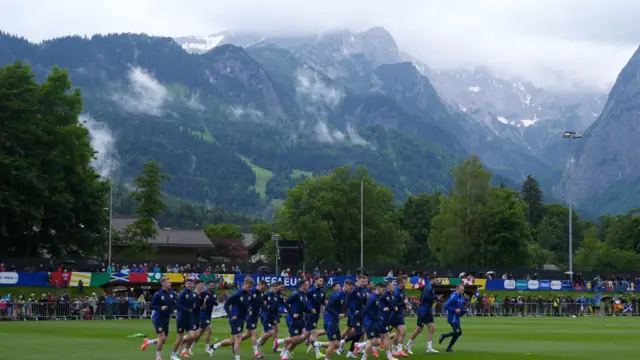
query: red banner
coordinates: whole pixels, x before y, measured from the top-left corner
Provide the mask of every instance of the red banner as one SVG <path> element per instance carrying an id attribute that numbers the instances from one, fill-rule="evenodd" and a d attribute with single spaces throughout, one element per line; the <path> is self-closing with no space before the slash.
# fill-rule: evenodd
<path id="1" fill-rule="evenodd" d="M 52 287 L 56 287 L 56 283 L 57 283 L 57 287 L 67 287 L 69 286 L 69 282 L 72 276 L 72 272 L 52 272 L 51 275 L 51 280 L 50 284 Z M 66 284 L 65 282 L 66 279 Z"/>
<path id="2" fill-rule="evenodd" d="M 129 282 L 132 283 L 147 283 L 148 281 L 147 273 L 135 273 L 131 272 L 129 275 Z"/>

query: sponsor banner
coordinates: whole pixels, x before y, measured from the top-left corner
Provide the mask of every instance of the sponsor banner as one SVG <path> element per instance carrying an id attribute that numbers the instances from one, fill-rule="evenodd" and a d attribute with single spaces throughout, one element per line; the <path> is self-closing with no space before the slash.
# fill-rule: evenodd
<path id="1" fill-rule="evenodd" d="M 521 290 L 526 290 L 527 288 L 527 280 L 517 280 L 516 283 L 516 289 Z"/>
<path id="2" fill-rule="evenodd" d="M 529 280 L 527 283 L 527 288 L 530 290 L 538 290 L 540 287 L 540 282 L 537 280 Z"/>
<path id="3" fill-rule="evenodd" d="M 561 282 L 561 286 L 562 290 L 572 290 L 573 288 L 573 284 L 571 280 L 562 280 Z"/>
<path id="4" fill-rule="evenodd" d="M 503 284 L 503 288 L 507 290 L 512 290 L 516 288 L 516 281 L 512 280 L 504 280 Z"/>
<path id="5" fill-rule="evenodd" d="M 557 280 L 552 280 L 550 284 L 551 290 L 562 290 L 562 282 Z"/>
<path id="6" fill-rule="evenodd" d="M 46 286 L 47 272 L 0 272 L 0 286 L 27 286 L 42 287 Z"/>
<path id="7" fill-rule="evenodd" d="M 542 290 L 551 290 L 551 281 L 549 280 L 540 280 L 539 283 L 539 289 Z"/>
<path id="8" fill-rule="evenodd" d="M 441 285 L 453 285 L 450 281 L 450 279 L 448 278 L 438 278 L 434 279 L 434 284 Z"/>
<path id="9" fill-rule="evenodd" d="M 78 287 L 80 282 L 81 280 L 83 285 L 84 286 L 89 286 L 91 281 L 91 273 L 89 272 L 72 272 L 71 278 L 69 282 L 69 286 L 72 287 Z"/>
<path id="10" fill-rule="evenodd" d="M 474 279 L 473 284 L 471 285 L 475 285 L 478 286 L 477 290 L 485 290 L 487 281 L 487 279 Z"/>
<path id="11" fill-rule="evenodd" d="M 636 292 L 640 291 L 639 288 L 640 290 L 640 281 L 639 281 L 635 283 L 635 290 Z"/>

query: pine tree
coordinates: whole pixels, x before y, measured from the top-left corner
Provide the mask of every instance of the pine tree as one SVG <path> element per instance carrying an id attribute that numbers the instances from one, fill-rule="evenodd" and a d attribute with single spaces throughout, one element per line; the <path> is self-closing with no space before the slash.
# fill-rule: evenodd
<path id="1" fill-rule="evenodd" d="M 521 194 L 522 198 L 527 205 L 526 214 L 526 218 L 530 225 L 535 228 L 542 218 L 542 205 L 543 195 L 538 182 L 532 175 L 528 175 L 522 186 Z"/>

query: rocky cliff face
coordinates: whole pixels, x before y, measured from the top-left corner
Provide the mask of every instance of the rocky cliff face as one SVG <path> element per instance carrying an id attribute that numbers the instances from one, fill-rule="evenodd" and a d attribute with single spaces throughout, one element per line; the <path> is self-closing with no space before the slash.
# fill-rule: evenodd
<path id="1" fill-rule="evenodd" d="M 571 174 L 566 169 L 561 181 L 555 188 L 556 194 L 566 198 L 568 184 L 571 185 L 573 196 L 578 205 L 588 206 L 589 202 L 621 183 L 627 184 L 640 181 L 640 47 L 620 73 L 606 103 L 601 115 L 588 129 L 584 134 L 584 138 L 576 141 L 574 145 L 574 162 Z M 636 194 L 619 194 L 623 196 L 633 196 Z"/>

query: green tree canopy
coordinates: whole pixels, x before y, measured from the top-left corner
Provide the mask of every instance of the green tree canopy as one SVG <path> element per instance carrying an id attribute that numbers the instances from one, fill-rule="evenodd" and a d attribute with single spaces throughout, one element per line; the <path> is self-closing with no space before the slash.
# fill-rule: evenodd
<path id="1" fill-rule="evenodd" d="M 37 84 L 29 67 L 20 62 L 0 69 L 0 175 L 0 239 L 6 252 L 22 256 L 37 256 L 45 253 L 52 256 L 66 256 L 98 254 L 105 250 L 105 241 L 108 225 L 107 201 L 108 197 L 108 185 L 96 172 L 90 164 L 95 155 L 91 145 L 88 131 L 78 120 L 82 107 L 81 91 L 72 88 L 67 72 L 54 67 L 43 84 Z"/>
<path id="2" fill-rule="evenodd" d="M 399 262 L 404 255 L 409 238 L 408 234 L 400 228 L 400 220 L 393 203 L 393 197 L 390 189 L 380 185 L 369 175 L 364 167 L 359 167 L 355 173 L 349 166 L 338 168 L 327 175 L 305 180 L 297 185 L 294 189 L 288 191 L 284 205 L 276 214 L 276 230 L 284 239 L 305 241 L 306 258 L 312 262 L 351 265 L 360 265 L 360 187 L 363 182 L 364 220 L 364 264 L 394 264 Z"/>

